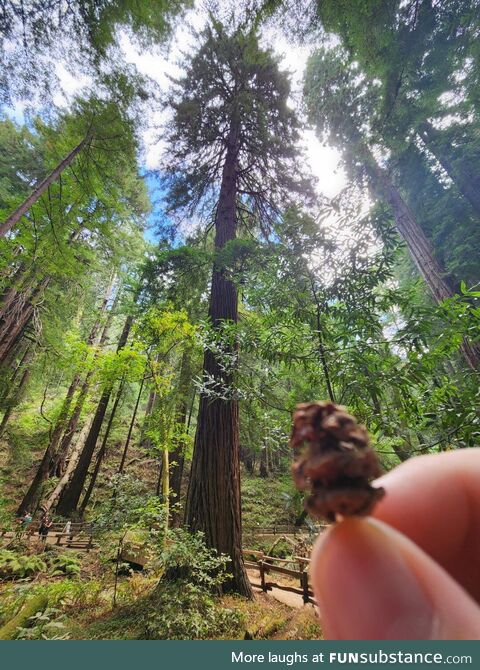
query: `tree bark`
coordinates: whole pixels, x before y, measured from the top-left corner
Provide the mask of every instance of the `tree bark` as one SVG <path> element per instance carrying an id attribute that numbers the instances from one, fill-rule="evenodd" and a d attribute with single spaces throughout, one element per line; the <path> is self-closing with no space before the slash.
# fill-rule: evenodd
<path id="1" fill-rule="evenodd" d="M 62 492 L 57 507 L 57 512 L 64 516 L 70 516 L 76 510 L 88 472 L 108 405 L 113 388 L 111 384 L 104 389 L 99 402 L 92 423 L 90 430 L 81 453 L 74 473 L 68 485 Z M 129 315 L 126 320 L 124 327 L 119 339 L 117 347 L 117 352 L 125 347 L 133 322 L 133 316 Z"/>
<path id="2" fill-rule="evenodd" d="M 197 426 L 186 509 L 186 523 L 192 531 L 203 531 L 207 545 L 230 557 L 229 572 L 233 575 L 224 586 L 225 591 L 235 591 L 252 598 L 252 591 L 245 569 L 242 553 L 242 540 L 240 493 L 239 428 L 238 401 L 234 394 L 226 398 L 217 396 L 211 397 L 201 393 Z M 228 140 L 219 198 L 215 219 L 215 249 L 221 249 L 229 241 L 236 238 L 237 161 L 239 126 L 237 120 L 232 120 Z M 223 270 L 213 268 L 209 316 L 214 327 L 220 327 L 224 321 L 237 322 L 238 304 L 236 287 Z M 218 391 L 228 393 L 233 383 L 232 372 L 224 372 L 220 363 L 211 351 L 205 350 L 203 367 L 204 375 L 216 381 Z"/>
<path id="3" fill-rule="evenodd" d="M 24 371 L 22 375 L 19 383 L 17 388 L 13 394 L 11 398 L 7 404 L 2 421 L 0 425 L 0 437 L 2 436 L 5 430 L 13 410 L 20 401 L 26 386 L 31 375 L 31 368 L 27 367 Z"/>
<path id="4" fill-rule="evenodd" d="M 14 309 L 8 311 L 2 319 L 2 323 L 0 326 L 0 364 L 6 359 L 23 334 L 33 315 L 38 302 L 42 297 L 45 290 L 51 281 L 51 277 L 45 277 L 37 286 L 26 295 L 22 296 L 22 304 L 17 304 Z"/>
<path id="5" fill-rule="evenodd" d="M 98 452 L 93 472 L 90 479 L 89 485 L 81 504 L 80 509 L 80 516 L 83 517 L 96 483 L 97 478 L 100 470 L 101 464 L 105 456 L 107 443 L 113 422 L 123 391 L 123 380 L 119 387 L 110 415 L 105 431 L 101 446 Z"/>
<path id="6" fill-rule="evenodd" d="M 93 368 L 87 374 L 84 380 L 75 404 L 75 406 L 64 432 L 61 442 L 60 447 L 56 452 L 50 463 L 49 470 L 51 475 L 61 477 L 64 471 L 65 463 L 72 440 L 78 425 L 79 419 L 89 391 L 94 372 Z M 116 305 L 119 299 L 120 291 L 118 290 L 113 304 L 105 321 L 98 343 L 100 350 L 105 345 L 107 340 Z M 101 314 L 105 311 L 107 307 L 113 291 L 115 282 L 115 274 L 114 274 L 107 289 L 106 293 L 101 306 Z M 87 343 L 94 344 L 98 334 L 101 324 L 101 319 L 99 318 L 91 330 Z M 93 358 L 96 359 L 98 354 Z"/>
<path id="7" fill-rule="evenodd" d="M 41 506 L 45 511 L 49 511 L 54 506 L 56 501 L 59 497 L 67 484 L 76 466 L 85 440 L 91 426 L 91 422 L 87 421 L 82 428 L 69 454 L 69 460 L 64 472 L 54 490 L 47 499 Z"/>
<path id="8" fill-rule="evenodd" d="M 119 474 L 123 473 L 124 469 L 129 446 L 134 426 L 141 397 L 143 390 L 145 379 L 145 375 L 143 375 L 141 383 L 136 402 L 129 427 L 128 433 L 125 442 L 121 460 L 118 471 Z"/>
<path id="9" fill-rule="evenodd" d="M 375 159 L 366 145 L 362 145 L 361 153 L 367 158 L 365 163 L 373 194 L 383 200 L 390 206 L 395 222 L 397 230 L 405 241 L 411 256 L 433 297 L 435 302 L 439 303 L 448 298 L 453 297 L 454 292 L 445 279 L 446 272 L 435 258 L 432 247 L 426 236 L 409 207 L 385 170 L 378 165 Z M 466 362 L 471 369 L 476 370 L 480 362 L 480 355 L 476 347 L 469 342 L 464 340 L 460 348 Z"/>
<path id="10" fill-rule="evenodd" d="M 152 390 L 149 395 L 143 421 L 140 440 L 139 445 L 142 449 L 146 450 L 150 449 L 151 445 L 151 439 L 146 436 L 146 430 L 148 426 L 148 421 L 151 414 L 155 406 L 156 400 L 157 398 L 155 390 Z"/>
<path id="11" fill-rule="evenodd" d="M 445 152 L 438 146 L 438 140 L 441 133 L 428 122 L 424 122 L 420 126 L 418 130 L 421 139 L 453 182 L 463 197 L 470 202 L 477 214 L 480 214 L 480 175 L 473 173 L 470 167 L 463 164 L 458 167 L 453 163 Z"/>
<path id="12" fill-rule="evenodd" d="M 49 440 L 49 444 L 40 463 L 30 486 L 17 510 L 17 514 L 21 515 L 27 510 L 35 507 L 40 496 L 42 483 L 51 476 L 63 474 L 63 464 L 78 423 L 83 405 L 88 391 L 92 373 L 89 372 L 83 383 L 72 414 L 68 421 L 68 417 L 75 393 L 81 381 L 80 373 L 76 373 L 68 389 L 61 411 Z M 114 274 L 110 281 L 101 304 L 98 318 L 91 329 L 86 341 L 89 346 L 95 343 L 101 324 L 101 318 L 106 309 L 112 293 L 114 282 Z M 110 314 L 105 324 L 100 341 L 105 340 L 111 318 Z"/>
<path id="13" fill-rule="evenodd" d="M 0 225 L 0 238 L 5 236 L 20 220 L 22 217 L 47 189 L 73 161 L 86 145 L 89 141 L 89 136 L 86 136 L 54 169 L 34 190 L 14 212 L 8 217 L 4 223 Z"/>

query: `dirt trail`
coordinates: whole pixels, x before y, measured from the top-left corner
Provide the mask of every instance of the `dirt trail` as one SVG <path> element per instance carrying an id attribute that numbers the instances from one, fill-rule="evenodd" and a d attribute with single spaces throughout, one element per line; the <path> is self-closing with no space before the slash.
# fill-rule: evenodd
<path id="1" fill-rule="evenodd" d="M 305 607 L 315 608 L 312 604 L 305 605 L 301 595 L 282 590 L 273 586 L 267 593 L 267 595 L 273 597 L 280 602 L 290 607 L 297 609 L 301 609 Z M 252 585 L 253 591 L 256 593 L 262 593 L 262 589 L 259 585 L 259 575 L 257 571 L 253 570 L 247 570 L 247 574 Z"/>

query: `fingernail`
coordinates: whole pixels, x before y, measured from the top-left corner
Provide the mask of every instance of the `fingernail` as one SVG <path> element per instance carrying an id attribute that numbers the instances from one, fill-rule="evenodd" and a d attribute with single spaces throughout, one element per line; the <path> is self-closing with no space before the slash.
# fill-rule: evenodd
<path id="1" fill-rule="evenodd" d="M 333 527 L 314 549 L 313 562 L 315 568 L 312 579 L 325 633 L 331 639 L 431 639 L 435 625 L 435 614 L 433 604 L 405 559 L 392 536 L 377 521 L 361 519 L 347 519 Z"/>

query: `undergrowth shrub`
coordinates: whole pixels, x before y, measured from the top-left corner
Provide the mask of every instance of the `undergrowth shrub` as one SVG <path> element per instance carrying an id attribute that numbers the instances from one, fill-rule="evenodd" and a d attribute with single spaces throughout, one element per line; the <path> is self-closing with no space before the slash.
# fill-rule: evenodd
<path id="1" fill-rule="evenodd" d="M 40 555 L 36 554 L 23 555 L 17 551 L 2 549 L 0 552 L 0 579 L 4 580 L 25 579 L 44 572 L 50 576 L 60 576 L 64 575 L 72 577 L 80 574 L 80 560 L 76 554 L 65 554 L 53 552 L 45 552 Z"/>
<path id="2" fill-rule="evenodd" d="M 241 615 L 234 610 L 221 607 L 215 597 L 218 593 L 221 585 L 229 575 L 226 571 L 227 557 L 205 546 L 202 533 L 192 534 L 183 529 L 174 529 L 169 535 L 167 545 L 161 556 L 164 570 L 164 574 L 152 597 L 152 609 L 148 617 L 145 636 L 149 639 L 198 639 L 231 637 L 241 624 Z"/>
<path id="3" fill-rule="evenodd" d="M 0 579 L 26 578 L 40 572 L 47 572 L 47 564 L 39 555 L 19 555 L 15 552 L 8 550 L 0 550 Z"/>

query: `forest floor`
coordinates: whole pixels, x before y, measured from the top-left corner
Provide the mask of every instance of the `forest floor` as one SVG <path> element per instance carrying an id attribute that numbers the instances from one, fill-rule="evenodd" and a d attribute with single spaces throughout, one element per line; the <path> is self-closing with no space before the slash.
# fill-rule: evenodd
<path id="1" fill-rule="evenodd" d="M 268 592 L 268 596 L 275 598 L 278 601 L 292 608 L 301 609 L 305 606 L 301 595 L 282 590 L 281 588 L 271 587 Z M 255 593 L 263 593 L 261 588 L 258 584 L 258 573 L 255 571 L 246 570 L 253 589 Z M 310 607 L 313 608 L 313 604 L 306 607 Z"/>

